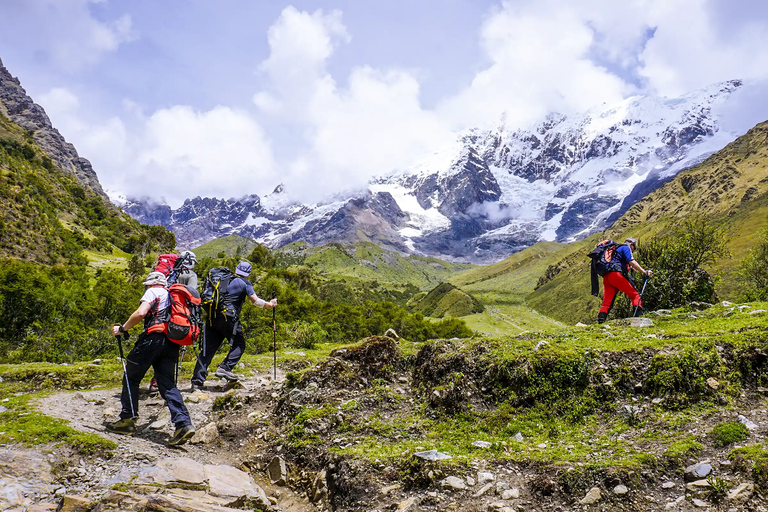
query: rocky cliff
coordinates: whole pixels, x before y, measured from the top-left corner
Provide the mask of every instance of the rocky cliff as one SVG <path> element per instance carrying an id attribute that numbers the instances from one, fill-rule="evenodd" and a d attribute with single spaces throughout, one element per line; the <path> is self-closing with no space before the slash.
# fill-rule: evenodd
<path id="1" fill-rule="evenodd" d="M 105 199 L 109 199 L 103 190 L 96 174 L 88 160 L 79 156 L 74 146 L 66 141 L 56 128 L 52 124 L 42 107 L 34 102 L 26 93 L 19 80 L 11 75 L 0 59 L 0 112 L 27 131 L 40 148 L 50 157 L 55 166 L 67 173 L 74 175 L 81 185 L 95 192 Z"/>

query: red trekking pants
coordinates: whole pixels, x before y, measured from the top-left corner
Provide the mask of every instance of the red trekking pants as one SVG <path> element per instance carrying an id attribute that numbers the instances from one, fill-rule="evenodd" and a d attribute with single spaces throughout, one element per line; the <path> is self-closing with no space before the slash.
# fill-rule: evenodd
<path id="1" fill-rule="evenodd" d="M 602 305 L 600 309 L 600 313 L 608 313 L 612 306 L 616 295 L 619 290 L 623 292 L 632 300 L 632 305 L 636 307 L 641 306 L 641 298 L 640 294 L 635 288 L 630 281 L 619 272 L 610 272 L 603 277 L 604 295 Z"/>

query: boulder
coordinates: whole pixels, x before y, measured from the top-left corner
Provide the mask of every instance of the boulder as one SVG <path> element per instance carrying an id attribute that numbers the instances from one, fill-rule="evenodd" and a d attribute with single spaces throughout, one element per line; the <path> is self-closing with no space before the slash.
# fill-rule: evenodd
<path id="1" fill-rule="evenodd" d="M 206 444 L 210 443 L 214 441 L 219 438 L 219 433 L 217 425 L 214 421 L 205 425 L 201 428 L 197 430 L 194 435 L 190 441 L 193 444 Z"/>
<path id="2" fill-rule="evenodd" d="M 686 482 L 691 482 L 702 479 L 706 478 L 710 474 L 712 470 L 712 466 L 708 463 L 701 462 L 696 464 L 686 467 L 684 477 Z"/>
<path id="3" fill-rule="evenodd" d="M 754 483 L 743 483 L 728 492 L 727 496 L 727 500 L 735 502 L 741 501 L 745 501 L 751 498 L 751 497 L 754 492 Z"/>
<path id="4" fill-rule="evenodd" d="M 463 490 L 467 489 L 467 485 L 465 481 L 461 478 L 454 476 L 449 476 L 440 482 L 441 487 L 445 489 L 458 490 Z"/>
<path id="5" fill-rule="evenodd" d="M 589 505 L 597 503 L 601 498 L 601 490 L 597 487 L 592 487 L 585 496 L 579 503 L 585 505 Z"/>
<path id="6" fill-rule="evenodd" d="M 65 495 L 62 499 L 57 509 L 57 512 L 87 512 L 95 505 L 92 501 L 84 497 L 72 495 Z"/>
<path id="7" fill-rule="evenodd" d="M 209 493 L 214 496 L 228 498 L 232 498 L 228 506 L 241 505 L 248 502 L 253 502 L 268 509 L 271 505 L 270 501 L 261 487 L 257 485 L 249 474 L 231 466 L 223 465 L 205 465 L 204 467 L 209 486 Z"/>
<path id="8" fill-rule="evenodd" d="M 270 479 L 271 483 L 282 486 L 286 485 L 287 479 L 287 467 L 285 461 L 279 456 L 275 456 L 269 464 L 267 468 L 267 474 Z"/>
<path id="9" fill-rule="evenodd" d="M 186 484 L 196 486 L 201 486 L 205 484 L 206 479 L 206 475 L 204 467 L 201 463 L 188 458 L 168 458 L 162 460 L 157 463 L 157 467 L 167 470 L 170 477 L 169 480 L 172 483 Z"/>

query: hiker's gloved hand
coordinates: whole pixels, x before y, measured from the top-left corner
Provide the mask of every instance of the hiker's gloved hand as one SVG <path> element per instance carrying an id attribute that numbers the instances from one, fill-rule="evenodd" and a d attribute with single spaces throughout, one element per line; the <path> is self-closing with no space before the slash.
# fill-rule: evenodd
<path id="1" fill-rule="evenodd" d="M 267 306 L 273 308 L 277 306 L 277 300 L 278 299 L 274 298 L 272 300 L 266 303 Z"/>
<path id="2" fill-rule="evenodd" d="M 653 272 L 651 272 L 653 271 L 649 269 L 645 271 L 645 275 L 649 278 L 651 277 Z"/>
<path id="3" fill-rule="evenodd" d="M 113 332 L 113 336 L 118 336 L 123 332 L 125 332 L 122 325 L 121 324 L 117 324 L 112 327 Z"/>

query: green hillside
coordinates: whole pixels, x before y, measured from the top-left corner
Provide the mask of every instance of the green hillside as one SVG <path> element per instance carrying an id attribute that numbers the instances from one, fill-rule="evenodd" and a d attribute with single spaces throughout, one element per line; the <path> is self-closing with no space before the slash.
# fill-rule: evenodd
<path id="1" fill-rule="evenodd" d="M 247 257 L 253 249 L 260 244 L 254 240 L 233 234 L 213 240 L 193 249 L 198 260 L 207 257 L 213 258 L 218 257 L 221 252 L 227 257 Z"/>
<path id="2" fill-rule="evenodd" d="M 442 318 L 446 316 L 457 317 L 461 317 L 476 313 L 481 313 L 484 309 L 483 305 L 476 299 L 467 293 L 448 283 L 441 283 L 427 294 L 415 302 L 413 308 L 425 315 L 435 318 Z"/>
<path id="3" fill-rule="evenodd" d="M 725 239 L 730 254 L 704 269 L 720 278 L 716 288 L 720 299 L 739 300 L 741 291 L 737 273 L 742 260 L 758 242 L 758 235 L 768 224 L 768 123 L 762 123 L 695 168 L 680 173 L 677 177 L 636 204 L 607 231 L 571 245 L 570 256 L 554 258 L 548 276 L 544 278 L 537 289 L 526 298 L 527 303 L 542 313 L 566 322 L 589 321 L 596 316 L 600 301 L 589 294 L 589 268 L 586 254 L 600 239 L 609 238 L 621 240 L 628 236 L 637 237 L 642 247 L 643 240 L 672 231 L 684 218 L 695 214 L 707 216 L 712 224 L 725 230 Z"/>
<path id="4" fill-rule="evenodd" d="M 276 251 L 275 256 L 279 259 L 293 259 L 326 276 L 342 278 L 349 282 L 374 281 L 384 285 L 400 288 L 410 286 L 425 291 L 444 281 L 452 274 L 475 267 L 472 265 L 447 262 L 436 258 L 409 255 L 405 256 L 395 251 L 384 249 L 370 242 L 359 242 L 353 245 L 330 244 L 320 247 L 310 247 L 306 244 L 300 243 L 291 244 Z"/>
<path id="5" fill-rule="evenodd" d="M 163 227 L 144 226 L 110 205 L 100 196 L 84 187 L 71 175 L 57 169 L 50 158 L 38 147 L 27 132 L 0 113 L 0 257 L 10 257 L 50 264 L 61 263 L 82 257 L 82 249 L 111 255 L 115 249 L 126 252 L 147 251 L 155 247 L 174 248 L 176 238 Z"/>
<path id="6" fill-rule="evenodd" d="M 485 307 L 483 312 L 462 317 L 472 329 L 490 335 L 501 335 L 516 334 L 529 330 L 545 330 L 561 328 L 561 324 L 533 310 L 526 302 L 526 297 L 532 292 L 538 280 L 550 264 L 573 250 L 571 245 L 552 242 L 542 242 L 515 254 L 502 261 L 492 265 L 477 267 L 452 275 L 448 281 L 478 299 Z"/>

